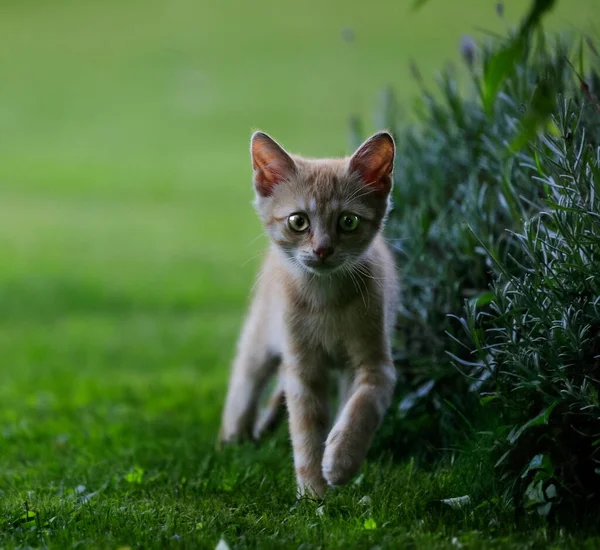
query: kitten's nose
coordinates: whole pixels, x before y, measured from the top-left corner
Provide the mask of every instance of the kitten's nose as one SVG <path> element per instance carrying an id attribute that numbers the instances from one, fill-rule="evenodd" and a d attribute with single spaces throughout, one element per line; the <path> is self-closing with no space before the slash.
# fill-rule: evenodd
<path id="1" fill-rule="evenodd" d="M 325 246 L 323 247 L 318 247 L 317 249 L 313 250 L 313 252 L 320 260 L 324 260 L 328 257 L 334 252 L 334 248 L 330 246 Z"/>

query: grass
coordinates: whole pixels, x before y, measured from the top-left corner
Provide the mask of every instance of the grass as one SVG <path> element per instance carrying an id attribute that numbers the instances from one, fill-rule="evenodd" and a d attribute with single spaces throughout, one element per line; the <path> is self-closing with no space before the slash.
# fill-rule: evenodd
<path id="1" fill-rule="evenodd" d="M 214 442 L 232 351 L 264 241 L 251 207 L 247 142 L 251 129 L 261 126 L 293 150 L 315 155 L 344 154 L 347 116 L 368 113 L 381 87 L 391 82 L 406 102 L 417 90 L 409 78 L 408 59 L 414 58 L 428 78 L 455 51 L 459 36 L 479 25 L 503 33 L 507 23 L 494 16 L 493 5 L 475 0 L 449 4 L 433 0 L 418 14 L 410 15 L 407 2 L 383 2 L 375 6 L 340 1 L 286 6 L 270 2 L 203 5 L 190 1 L 74 2 L 39 3 L 4 1 L 0 20 L 2 80 L 0 106 L 0 547 L 214 547 L 222 536 L 233 547 L 367 547 L 546 546 L 548 536 L 562 547 L 585 545 L 568 535 L 550 534 L 542 523 L 529 532 L 518 529 L 510 512 L 493 500 L 494 486 L 482 481 L 469 509 L 453 510 L 434 501 L 460 495 L 490 468 L 466 453 L 450 464 L 428 468 L 415 462 L 394 463 L 385 455 L 371 458 L 357 484 L 331 495 L 324 506 L 295 500 L 289 445 L 283 431 L 263 448 L 248 446 L 216 454 Z M 579 0 L 568 8 L 560 1 L 551 25 L 588 26 L 593 19 L 593 0 Z M 357 41 L 348 44 L 340 38 L 344 26 L 355 30 Z M 506 20 L 516 21 L 520 14 L 507 8 Z"/>

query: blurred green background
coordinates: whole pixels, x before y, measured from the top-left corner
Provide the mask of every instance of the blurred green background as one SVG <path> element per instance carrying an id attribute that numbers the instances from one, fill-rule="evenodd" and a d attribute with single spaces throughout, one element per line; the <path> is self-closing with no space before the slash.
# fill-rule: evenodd
<path id="1" fill-rule="evenodd" d="M 409 61 L 414 59 L 428 82 L 447 60 L 459 61 L 458 44 L 463 33 L 480 37 L 483 29 L 505 34 L 527 9 L 529 1 L 506 2 L 503 19 L 496 14 L 496 1 L 431 1 L 414 14 L 408 1 L 200 2 L 190 0 L 74 1 L 3 0 L 0 10 L 0 433 L 0 484 L 17 492 L 63 479 L 101 478 L 106 463 L 127 466 L 163 455 L 162 467 L 169 468 L 171 452 L 180 458 L 193 440 L 200 446 L 189 449 L 191 461 L 214 440 L 234 344 L 265 241 L 250 204 L 252 195 L 248 140 L 257 127 L 272 134 L 292 151 L 314 156 L 347 154 L 348 116 L 357 114 L 372 122 L 381 89 L 390 84 L 403 102 L 407 118 L 418 89 L 410 74 Z M 600 18 L 597 0 L 560 1 L 548 21 L 548 29 L 593 30 Z"/>

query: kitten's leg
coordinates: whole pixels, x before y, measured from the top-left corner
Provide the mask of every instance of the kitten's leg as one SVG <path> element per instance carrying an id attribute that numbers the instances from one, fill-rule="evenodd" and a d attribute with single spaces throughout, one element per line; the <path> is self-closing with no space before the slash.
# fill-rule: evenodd
<path id="1" fill-rule="evenodd" d="M 340 374 L 338 381 L 338 402 L 337 411 L 335 419 L 336 423 L 339 418 L 351 394 L 353 381 L 353 373 L 350 368 L 345 368 Z"/>
<path id="2" fill-rule="evenodd" d="M 253 436 L 255 440 L 261 439 L 265 434 L 274 430 L 283 418 L 285 411 L 285 396 L 281 374 L 279 375 L 274 389 L 268 400 L 266 405 L 254 427 Z"/>
<path id="3" fill-rule="evenodd" d="M 357 370 L 350 399 L 348 400 L 327 439 L 322 467 L 324 477 L 330 485 L 344 484 L 356 474 L 362 463 L 370 446 L 373 435 L 380 423 L 386 410 L 389 406 L 392 398 L 396 379 L 396 371 L 391 361 L 371 367 L 362 367 Z"/>
<path id="4" fill-rule="evenodd" d="M 260 398 L 266 384 L 275 371 L 280 361 L 280 357 L 269 350 L 268 335 L 265 330 L 265 313 L 256 307 L 251 310 L 238 345 L 238 352 L 233 364 L 222 420 L 219 440 L 223 442 L 231 441 L 245 437 L 251 437 L 256 418 Z"/>
<path id="5" fill-rule="evenodd" d="M 234 364 L 227 395 L 221 426 L 219 438 L 221 442 L 230 442 L 242 438 L 249 438 L 253 436 L 253 430 L 256 419 L 260 397 L 266 384 L 278 365 L 279 359 L 273 356 L 267 356 L 259 358 L 254 355 L 243 354 L 237 358 Z"/>
<path id="6" fill-rule="evenodd" d="M 322 473 L 322 459 L 328 424 L 327 384 L 323 377 L 305 370 L 286 366 L 285 374 L 285 391 L 289 414 L 290 431 L 294 455 L 294 460 L 298 489 L 298 496 L 309 495 L 320 497 L 324 494 L 326 486 Z"/>

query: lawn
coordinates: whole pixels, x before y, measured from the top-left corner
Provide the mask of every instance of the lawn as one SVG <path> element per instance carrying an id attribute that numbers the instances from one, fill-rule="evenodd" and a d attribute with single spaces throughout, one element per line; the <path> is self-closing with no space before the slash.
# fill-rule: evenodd
<path id="1" fill-rule="evenodd" d="M 497 17 L 493 1 L 430 2 L 418 14 L 409 11 L 410 2 L 229 2 L 202 4 L 191 0 L 107 2 L 6 0 L 0 11 L 0 338 L 0 547 L 215 547 L 221 537 L 232 547 L 493 547 L 546 547 L 550 536 L 559 547 L 584 547 L 583 541 L 546 530 L 542 523 L 525 531 L 499 503 L 488 498 L 495 488 L 482 481 L 481 494 L 471 495 L 473 506 L 456 510 L 438 500 L 460 496 L 491 468 L 464 455 L 429 468 L 414 461 L 395 463 L 387 456 L 372 456 L 354 484 L 331 494 L 324 504 L 296 500 L 290 450 L 284 429 L 261 449 L 248 445 L 216 453 L 214 444 L 233 348 L 265 241 L 252 210 L 248 142 L 251 131 L 259 127 L 273 134 L 292 150 L 318 156 L 347 153 L 347 117 L 356 113 L 370 121 L 381 89 L 391 83 L 408 115 L 417 87 L 410 77 L 409 60 L 414 59 L 428 80 L 448 60 L 458 60 L 457 44 L 463 32 L 481 36 L 479 27 L 503 33 L 525 7 L 507 6 L 504 20 Z M 600 21 L 592 0 L 560 1 L 549 23 L 552 28 L 590 29 Z"/>

